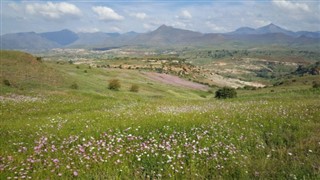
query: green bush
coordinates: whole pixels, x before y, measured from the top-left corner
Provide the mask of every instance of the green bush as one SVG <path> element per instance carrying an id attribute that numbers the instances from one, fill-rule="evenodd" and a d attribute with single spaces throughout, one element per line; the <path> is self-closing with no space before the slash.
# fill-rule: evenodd
<path id="1" fill-rule="evenodd" d="M 36 59 L 38 62 L 42 62 L 42 57 L 36 57 Z"/>
<path id="2" fill-rule="evenodd" d="M 134 84 L 133 84 L 130 89 L 131 92 L 138 92 L 139 90 L 139 86 Z"/>
<path id="3" fill-rule="evenodd" d="M 113 79 L 109 81 L 109 87 L 107 87 L 111 90 L 116 90 L 116 91 L 120 89 L 121 85 L 119 80 L 117 79 Z"/>
<path id="4" fill-rule="evenodd" d="M 319 89 L 320 87 L 320 83 L 318 82 L 314 82 L 312 87 L 315 88 Z"/>
<path id="5" fill-rule="evenodd" d="M 77 83 L 75 82 L 69 87 L 72 89 L 78 89 L 79 87 Z"/>
<path id="6" fill-rule="evenodd" d="M 215 98 L 222 99 L 231 98 L 235 98 L 237 95 L 237 93 L 235 89 L 227 87 L 223 87 L 223 88 L 216 91 L 215 94 Z"/>
<path id="7" fill-rule="evenodd" d="M 11 84 L 9 80 L 5 79 L 4 81 L 3 79 L 3 84 L 7 86 L 11 86 Z"/>

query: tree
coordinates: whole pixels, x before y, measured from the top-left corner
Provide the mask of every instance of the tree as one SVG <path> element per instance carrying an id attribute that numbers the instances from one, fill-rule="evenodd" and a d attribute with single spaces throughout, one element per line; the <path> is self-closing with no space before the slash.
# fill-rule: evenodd
<path id="1" fill-rule="evenodd" d="M 220 89 L 215 92 L 215 98 L 219 99 L 234 98 L 237 96 L 237 93 L 235 89 L 227 87 L 224 87 Z"/>
<path id="2" fill-rule="evenodd" d="M 119 80 L 117 79 L 113 79 L 109 81 L 109 89 L 112 90 L 118 91 L 120 89 L 121 85 Z"/>

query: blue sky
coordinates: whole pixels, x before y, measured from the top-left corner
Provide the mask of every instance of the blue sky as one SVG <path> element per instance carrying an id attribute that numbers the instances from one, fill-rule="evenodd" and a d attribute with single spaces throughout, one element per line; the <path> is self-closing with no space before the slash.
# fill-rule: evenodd
<path id="1" fill-rule="evenodd" d="M 155 0 L 143 0 L 98 1 L 88 0 L 74 1 L 69 0 L 65 1 L 15 1 L 1 0 L 1 34 L 21 32 L 43 32 L 54 31 L 64 29 L 69 29 L 76 32 L 118 32 L 122 33 L 130 31 L 143 32 L 151 31 L 164 24 L 178 28 L 187 29 L 206 33 L 211 32 L 229 32 L 241 27 L 246 26 L 256 28 L 272 23 L 276 24 L 284 28 L 296 31 L 304 30 L 313 31 L 320 31 L 320 1 L 316 1 L 270 0 L 262 0 L 230 1 L 214 0 L 210 1 L 172 0 L 174 1 L 164 0 L 159 1 Z"/>

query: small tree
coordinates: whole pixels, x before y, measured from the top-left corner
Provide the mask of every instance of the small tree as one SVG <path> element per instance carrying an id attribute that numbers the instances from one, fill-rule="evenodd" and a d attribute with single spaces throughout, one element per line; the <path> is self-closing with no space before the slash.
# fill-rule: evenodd
<path id="1" fill-rule="evenodd" d="M 237 95 L 237 93 L 235 89 L 227 87 L 223 87 L 222 89 L 217 90 L 215 94 L 215 98 L 222 99 L 231 98 L 235 98 Z"/>
<path id="2" fill-rule="evenodd" d="M 120 89 L 121 85 L 119 80 L 117 79 L 113 79 L 109 81 L 109 87 L 107 87 L 111 90 L 119 91 L 118 90 Z"/>
<path id="3" fill-rule="evenodd" d="M 138 92 L 139 90 L 139 86 L 135 84 L 133 84 L 130 89 L 131 92 Z"/>

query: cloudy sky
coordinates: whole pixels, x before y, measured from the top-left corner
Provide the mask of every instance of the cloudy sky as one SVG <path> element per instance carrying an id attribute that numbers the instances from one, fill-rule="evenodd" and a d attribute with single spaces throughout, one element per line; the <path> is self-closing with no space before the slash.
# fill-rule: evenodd
<path id="1" fill-rule="evenodd" d="M 122 33 L 131 31 L 142 32 L 147 32 L 155 29 L 163 24 L 175 27 L 203 32 L 229 32 L 241 27 L 246 26 L 256 28 L 272 23 L 294 31 L 306 30 L 311 31 L 320 31 L 320 4 L 319 0 L 228 0 L 202 0 L 198 1 L 192 0 L 107 0 L 103 1 L 89 0 L 42 1 L 44 0 L 35 1 L 31 0 L 19 1 L 15 1 L 1 0 L 1 34 L 21 32 L 42 32 L 55 31 L 65 29 L 69 29 L 76 32 L 118 32 Z"/>

